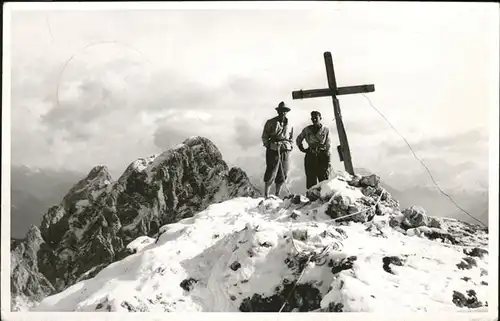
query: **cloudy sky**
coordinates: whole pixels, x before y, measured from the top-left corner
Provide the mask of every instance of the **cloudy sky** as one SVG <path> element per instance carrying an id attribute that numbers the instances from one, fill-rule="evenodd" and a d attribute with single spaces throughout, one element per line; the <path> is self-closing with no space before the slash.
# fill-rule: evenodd
<path id="1" fill-rule="evenodd" d="M 332 130 L 335 146 L 338 142 L 330 98 L 292 100 L 291 91 L 301 89 L 325 88 L 327 84 L 323 56 L 324 51 L 332 52 L 338 86 L 375 84 L 376 91 L 367 95 L 373 103 L 407 139 L 417 154 L 427 165 L 443 189 L 484 193 L 488 185 L 489 112 L 498 103 L 498 11 L 495 4 L 416 3 L 335 3 L 287 8 L 274 3 L 273 9 L 255 5 L 250 9 L 163 10 L 50 10 L 12 11 L 10 32 L 12 163 L 38 167 L 64 168 L 87 172 L 96 164 L 106 164 L 116 179 L 134 159 L 163 151 L 193 135 L 203 135 L 215 142 L 229 164 L 241 166 L 259 183 L 264 170 L 264 150 L 259 139 L 264 122 L 275 115 L 275 107 L 282 100 L 292 107 L 290 118 L 297 134 L 309 121 L 309 111 L 316 109 L 323 113 L 325 122 Z M 363 95 L 340 96 L 341 108 L 355 167 L 366 168 L 380 175 L 385 182 L 399 189 L 433 185 L 427 174 L 414 158 L 404 142 L 375 111 Z M 290 179 L 303 185 L 303 155 L 295 149 Z M 334 152 L 333 164 L 336 169 L 344 169 Z"/>

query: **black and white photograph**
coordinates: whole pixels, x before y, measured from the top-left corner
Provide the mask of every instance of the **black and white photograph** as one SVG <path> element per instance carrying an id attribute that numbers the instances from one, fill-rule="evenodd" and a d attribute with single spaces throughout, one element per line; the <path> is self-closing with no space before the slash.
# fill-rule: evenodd
<path id="1" fill-rule="evenodd" d="M 137 320 L 184 319 L 175 312 L 225 312 L 213 318 L 239 318 L 242 312 L 267 312 L 263 318 L 286 318 L 290 312 L 309 312 L 303 317 L 400 320 L 498 320 L 498 230 L 499 12 L 497 2 L 338 2 L 334 1 L 252 2 L 185 2 L 161 3 L 121 2 L 5 3 L 3 13 L 1 320 L 64 320 L 87 317 L 102 319 L 134 312 Z M 259 316 L 243 313 L 243 319 Z"/>

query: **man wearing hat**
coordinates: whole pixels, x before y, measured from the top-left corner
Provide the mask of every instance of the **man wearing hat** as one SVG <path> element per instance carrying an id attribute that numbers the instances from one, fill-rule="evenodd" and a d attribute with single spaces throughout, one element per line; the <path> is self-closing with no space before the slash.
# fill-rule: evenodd
<path id="1" fill-rule="evenodd" d="M 275 108 L 278 114 L 279 115 L 266 121 L 262 134 L 262 141 L 265 148 L 266 146 L 266 170 L 264 175 L 265 189 L 265 197 L 269 197 L 270 188 L 274 180 L 276 184 L 276 196 L 279 197 L 281 189 L 287 178 L 289 167 L 289 155 L 293 147 L 293 127 L 290 125 L 286 116 L 291 109 L 286 106 L 284 102 L 280 102 L 277 108 Z"/>
<path id="2" fill-rule="evenodd" d="M 296 143 L 300 151 L 305 152 L 304 164 L 306 176 L 306 188 L 308 189 L 322 181 L 329 179 L 330 169 L 330 152 L 331 142 L 329 129 L 321 123 L 321 113 L 317 111 L 311 111 L 311 117 L 312 125 L 305 127 L 296 139 Z M 307 141 L 308 148 L 305 150 L 302 144 L 303 140 Z"/>

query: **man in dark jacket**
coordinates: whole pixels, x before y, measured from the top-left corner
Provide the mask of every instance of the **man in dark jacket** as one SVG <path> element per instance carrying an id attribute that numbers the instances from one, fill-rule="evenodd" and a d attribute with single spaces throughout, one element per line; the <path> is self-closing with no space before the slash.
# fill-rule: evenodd
<path id="1" fill-rule="evenodd" d="M 266 170 L 264 175 L 265 189 L 265 197 L 269 197 L 270 188 L 274 180 L 276 184 L 276 196 L 279 197 L 282 186 L 286 181 L 289 168 L 289 155 L 293 147 L 293 127 L 290 125 L 286 116 L 291 109 L 286 106 L 284 102 L 280 102 L 276 110 L 279 115 L 266 121 L 262 134 L 262 141 L 265 148 L 266 146 Z"/>
<path id="2" fill-rule="evenodd" d="M 330 152 L 331 142 L 329 129 L 321 123 L 321 113 L 317 111 L 311 111 L 311 117 L 312 125 L 306 126 L 297 137 L 296 140 L 299 150 L 305 153 L 304 164 L 306 176 L 306 187 L 307 189 L 329 178 L 330 170 Z M 304 139 L 308 143 L 308 148 L 304 150 L 302 143 Z"/>

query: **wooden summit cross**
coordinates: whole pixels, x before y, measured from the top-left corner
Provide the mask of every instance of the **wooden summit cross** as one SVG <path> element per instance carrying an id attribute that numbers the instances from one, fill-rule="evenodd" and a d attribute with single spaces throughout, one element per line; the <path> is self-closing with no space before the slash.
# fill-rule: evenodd
<path id="1" fill-rule="evenodd" d="M 337 149 L 341 163 L 343 160 L 345 169 L 349 174 L 354 175 L 354 171 L 347 138 L 344 126 L 342 121 L 339 103 L 336 95 L 342 95 L 368 92 L 372 92 L 376 89 L 373 84 L 365 85 L 342 87 L 338 88 L 336 82 L 331 53 L 325 51 L 324 56 L 327 75 L 329 88 L 323 89 L 301 90 L 292 92 L 292 99 L 299 99 L 331 96 L 333 101 L 334 113 L 340 144 Z"/>

